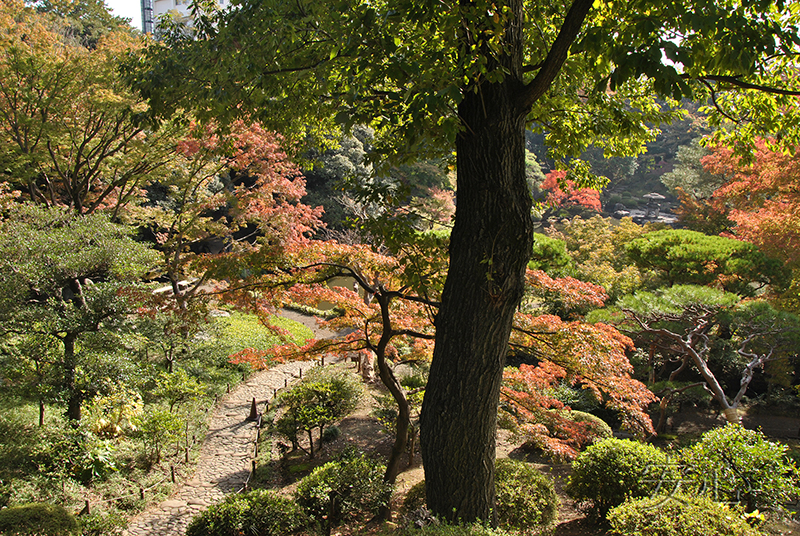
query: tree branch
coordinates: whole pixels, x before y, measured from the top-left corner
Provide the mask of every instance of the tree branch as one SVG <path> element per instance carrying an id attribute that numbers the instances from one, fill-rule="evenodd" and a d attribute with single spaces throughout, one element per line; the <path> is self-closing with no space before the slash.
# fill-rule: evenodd
<path id="1" fill-rule="evenodd" d="M 800 96 L 800 91 L 796 90 L 791 90 L 779 88 L 746 82 L 735 76 L 710 75 L 695 77 L 685 74 L 680 77 L 686 80 L 697 80 L 705 82 L 713 81 L 718 82 L 727 83 L 733 86 L 744 89 L 750 89 L 772 94 L 792 96 Z"/>
<path id="2" fill-rule="evenodd" d="M 520 109 L 527 113 L 536 101 L 545 94 L 560 71 L 568 56 L 569 49 L 577 37 L 585 19 L 593 4 L 593 0 L 574 0 L 565 18 L 558 35 L 555 40 L 536 77 L 524 87 L 519 100 Z"/>

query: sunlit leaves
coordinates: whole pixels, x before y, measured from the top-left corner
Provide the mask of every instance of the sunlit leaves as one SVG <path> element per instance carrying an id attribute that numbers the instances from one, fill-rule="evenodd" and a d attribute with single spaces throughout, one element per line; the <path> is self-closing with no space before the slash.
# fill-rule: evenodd
<path id="1" fill-rule="evenodd" d="M 799 263 L 796 255 L 800 244 L 800 222 L 797 217 L 800 201 L 797 191 L 797 181 L 800 171 L 798 158 L 792 151 L 784 151 L 772 148 L 767 140 L 759 140 L 750 162 L 737 156 L 732 149 L 722 146 L 713 147 L 710 154 L 703 159 L 703 165 L 708 172 L 724 175 L 727 179 L 714 193 L 714 197 L 710 204 L 713 211 L 724 212 L 734 225 L 733 231 L 737 237 L 757 245 L 765 254 L 784 261 L 794 268 Z"/>
<path id="2" fill-rule="evenodd" d="M 135 43 L 127 32 L 108 33 L 90 50 L 72 42 L 54 20 L 11 2 L 2 6 L 3 41 L 0 58 L 0 157 L 6 177 L 37 202 L 69 206 L 79 213 L 91 212 L 99 207 L 115 207 L 138 195 L 141 182 L 158 164 L 163 155 L 159 133 L 145 133 L 131 122 L 131 114 L 144 108 L 122 83 L 116 69 L 119 56 Z"/>

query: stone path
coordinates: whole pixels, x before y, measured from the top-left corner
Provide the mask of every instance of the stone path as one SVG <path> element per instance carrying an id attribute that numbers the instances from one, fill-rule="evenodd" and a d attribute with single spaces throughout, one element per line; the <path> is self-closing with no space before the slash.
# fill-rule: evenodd
<path id="1" fill-rule="evenodd" d="M 210 505 L 220 501 L 226 495 L 241 490 L 248 478 L 252 465 L 254 442 L 257 431 L 255 422 L 247 420 L 254 397 L 260 412 L 264 406 L 264 402 L 273 398 L 273 390 L 282 388 L 300 376 L 300 369 L 304 371 L 316 365 L 316 362 L 292 362 L 278 365 L 268 370 L 256 373 L 220 401 L 211 418 L 208 432 L 200 451 L 197 468 L 192 478 L 182 484 L 169 499 L 150 507 L 131 520 L 127 529 L 123 534 L 127 536 L 179 536 L 185 534 L 185 530 L 192 518 Z M 313 328 L 318 336 L 330 336 L 316 329 L 312 319 L 298 315 L 285 314 Z"/>

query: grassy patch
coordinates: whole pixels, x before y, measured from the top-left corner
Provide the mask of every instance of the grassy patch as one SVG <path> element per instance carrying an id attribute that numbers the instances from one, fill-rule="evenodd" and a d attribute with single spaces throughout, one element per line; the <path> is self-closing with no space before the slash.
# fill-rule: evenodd
<path id="1" fill-rule="evenodd" d="M 232 312 L 229 317 L 222 317 L 217 319 L 221 330 L 220 339 L 235 352 L 247 348 L 253 348 L 257 350 L 266 350 L 276 345 L 291 342 L 302 345 L 308 339 L 313 338 L 313 332 L 307 327 L 297 322 L 273 315 L 269 321 L 275 326 L 288 332 L 288 336 L 279 334 L 264 325 L 256 315 L 237 312 Z"/>

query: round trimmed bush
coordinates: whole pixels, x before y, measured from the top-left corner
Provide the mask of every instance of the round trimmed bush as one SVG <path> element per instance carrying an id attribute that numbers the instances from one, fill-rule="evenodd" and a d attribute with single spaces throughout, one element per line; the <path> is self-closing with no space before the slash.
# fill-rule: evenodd
<path id="1" fill-rule="evenodd" d="M 7 536 L 26 536 L 30 535 L 65 536 L 75 535 L 81 532 L 77 521 L 73 514 L 60 506 L 44 503 L 30 503 L 0 510 L 0 534 Z"/>
<path id="2" fill-rule="evenodd" d="M 384 466 L 362 455 L 327 463 L 317 468 L 300 482 L 295 494 L 296 501 L 310 517 L 318 521 L 326 519 L 329 526 L 335 526 L 339 523 L 377 514 L 381 507 L 385 506 L 391 497 L 392 487 L 383 481 Z"/>
<path id="3" fill-rule="evenodd" d="M 603 519 L 610 509 L 621 504 L 627 499 L 645 497 L 654 492 L 658 486 L 674 484 L 680 476 L 675 464 L 670 464 L 666 455 L 652 445 L 626 440 L 607 438 L 599 441 L 590 446 L 575 459 L 572 464 L 573 473 L 566 488 L 567 493 L 573 498 L 587 503 L 589 514 Z"/>
<path id="4" fill-rule="evenodd" d="M 749 525 L 743 516 L 741 511 L 713 501 L 709 497 L 676 494 L 669 496 L 659 495 L 642 499 L 630 500 L 609 511 L 607 518 L 611 526 L 611 534 L 623 536 L 760 536 L 764 533 Z"/>
<path id="5" fill-rule="evenodd" d="M 311 521 L 294 501 L 266 490 L 256 490 L 240 494 L 230 495 L 222 502 L 212 506 L 194 518 L 186 530 L 186 536 L 238 536 L 244 534 L 251 536 L 280 536 L 297 532 L 307 527 Z"/>
<path id="6" fill-rule="evenodd" d="M 532 466 L 524 462 L 504 458 L 496 461 L 495 483 L 497 496 L 496 507 L 499 525 L 506 529 L 526 530 L 536 526 L 550 525 L 555 520 L 558 506 L 558 500 L 552 481 Z"/>
<path id="7" fill-rule="evenodd" d="M 589 435 L 596 440 L 613 437 L 613 432 L 610 426 L 602 419 L 592 414 L 581 411 L 572 410 L 568 415 L 576 422 L 587 423 Z"/>
<path id="8" fill-rule="evenodd" d="M 788 448 L 782 444 L 768 441 L 761 432 L 747 429 L 737 424 L 730 424 L 705 433 L 698 443 L 682 452 L 683 463 L 687 469 L 687 478 L 694 481 L 698 490 L 714 489 L 720 500 L 740 503 L 750 511 L 759 508 L 779 509 L 783 503 L 797 498 L 800 493 L 798 469 L 786 455 Z"/>

